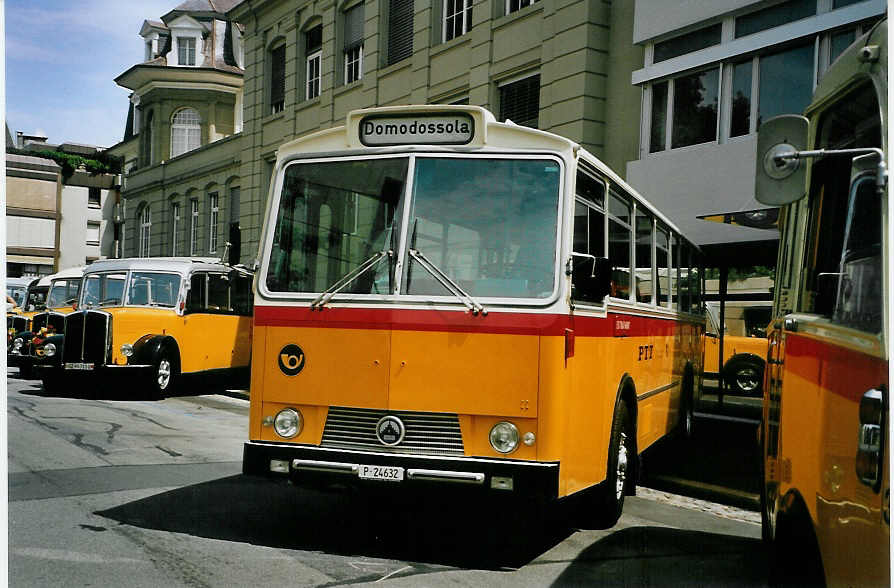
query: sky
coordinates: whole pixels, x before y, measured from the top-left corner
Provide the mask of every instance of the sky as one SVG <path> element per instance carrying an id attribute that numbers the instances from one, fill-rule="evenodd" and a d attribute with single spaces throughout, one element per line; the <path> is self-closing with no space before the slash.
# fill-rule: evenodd
<path id="1" fill-rule="evenodd" d="M 145 19 L 156 20 L 180 4 L 183 0 L 5 0 L 6 122 L 14 137 L 17 131 L 46 136 L 51 144 L 69 142 L 108 147 L 122 140 L 127 115 L 129 91 L 115 84 L 114 78 L 144 59 L 144 44 L 138 33 Z"/>

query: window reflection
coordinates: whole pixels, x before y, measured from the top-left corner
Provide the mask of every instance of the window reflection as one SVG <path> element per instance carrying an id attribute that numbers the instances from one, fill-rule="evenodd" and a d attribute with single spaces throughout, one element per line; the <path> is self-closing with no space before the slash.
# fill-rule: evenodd
<path id="1" fill-rule="evenodd" d="M 792 114 L 801 113 L 810 102 L 813 89 L 814 45 L 811 43 L 760 58 L 760 65 L 758 113 L 758 127 L 762 121 L 782 114 Z"/>
<path id="2" fill-rule="evenodd" d="M 672 144 L 674 148 L 716 140 L 718 101 L 719 67 L 710 70 L 674 79 L 674 98 Z"/>

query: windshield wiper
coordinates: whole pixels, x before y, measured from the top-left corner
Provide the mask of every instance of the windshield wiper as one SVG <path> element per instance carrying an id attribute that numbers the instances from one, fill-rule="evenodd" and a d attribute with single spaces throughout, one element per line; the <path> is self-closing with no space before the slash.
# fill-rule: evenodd
<path id="1" fill-rule="evenodd" d="M 416 249 L 409 249 L 408 253 L 411 258 L 419 262 L 422 267 L 427 271 L 443 286 L 455 296 L 475 315 L 480 314 L 485 317 L 489 312 L 465 291 L 445 273 L 441 270 L 420 252 Z"/>
<path id="2" fill-rule="evenodd" d="M 366 260 L 359 266 L 341 278 L 324 291 L 315 299 L 310 304 L 311 310 L 318 309 L 322 310 L 323 306 L 336 294 L 347 286 L 356 279 L 378 265 L 381 260 L 386 257 L 390 258 L 393 257 L 393 250 L 387 249 L 376 253 Z"/>

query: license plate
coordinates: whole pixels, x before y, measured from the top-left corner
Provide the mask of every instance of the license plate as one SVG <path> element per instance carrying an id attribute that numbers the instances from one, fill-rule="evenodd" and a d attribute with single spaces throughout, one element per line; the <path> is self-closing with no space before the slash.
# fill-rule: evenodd
<path id="1" fill-rule="evenodd" d="M 365 465 L 361 464 L 358 473 L 360 479 L 399 482 L 404 480 L 404 468 L 400 467 L 387 466 Z"/>
<path id="2" fill-rule="evenodd" d="M 94 370 L 94 363 L 88 363 L 72 362 L 65 364 L 65 369 L 78 370 Z"/>

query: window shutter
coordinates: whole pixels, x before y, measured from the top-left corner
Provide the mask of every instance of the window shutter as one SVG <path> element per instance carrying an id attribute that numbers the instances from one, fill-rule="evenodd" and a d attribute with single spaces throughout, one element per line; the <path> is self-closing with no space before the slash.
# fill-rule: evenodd
<path id="1" fill-rule="evenodd" d="M 500 87 L 500 114 L 499 118 L 501 122 L 509 119 L 516 124 L 537 128 L 539 117 L 539 96 L 540 78 L 538 74 Z"/>
<path id="2" fill-rule="evenodd" d="M 360 3 L 345 12 L 345 40 L 344 49 L 347 51 L 363 44 L 364 36 L 363 30 L 364 20 L 363 4 Z"/>
<path id="3" fill-rule="evenodd" d="M 392 64 L 412 56 L 413 50 L 413 0 L 389 0 L 388 48 L 388 65 Z"/>

